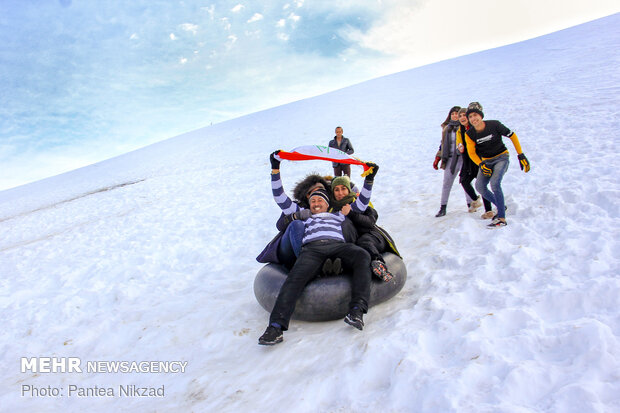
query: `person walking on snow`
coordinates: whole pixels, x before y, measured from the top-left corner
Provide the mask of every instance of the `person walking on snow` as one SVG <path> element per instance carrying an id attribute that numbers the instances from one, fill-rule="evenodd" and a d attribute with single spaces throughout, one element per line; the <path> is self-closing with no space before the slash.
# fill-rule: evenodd
<path id="1" fill-rule="evenodd" d="M 483 121 L 484 115 L 482 106 L 477 102 L 471 102 L 468 106 L 466 114 L 470 123 L 473 127 L 469 128 L 466 133 L 467 150 L 470 157 L 480 168 L 476 180 L 476 188 L 481 195 L 493 203 L 497 208 L 497 214 L 488 226 L 490 228 L 496 228 L 508 225 L 505 218 L 505 205 L 501 182 L 509 164 L 509 152 L 503 142 L 502 135 L 510 138 L 517 152 L 521 170 L 527 173 L 530 169 L 530 164 L 522 150 L 520 143 L 516 134 L 497 120 L 491 120 Z M 490 182 L 491 190 L 487 189 Z"/>
<path id="2" fill-rule="evenodd" d="M 335 128 L 335 135 L 333 139 L 329 142 L 328 146 L 334 148 L 338 149 L 350 155 L 354 153 L 354 149 L 349 139 L 343 136 L 343 128 L 339 126 Z M 350 177 L 351 173 L 350 165 L 341 163 L 333 162 L 332 164 L 334 171 L 334 177 L 345 175 Z"/>
<path id="3" fill-rule="evenodd" d="M 458 112 L 458 120 L 461 125 L 457 131 L 456 136 L 456 144 L 459 152 L 463 154 L 463 164 L 459 175 L 461 184 L 467 194 L 473 199 L 480 200 L 480 197 L 476 193 L 471 183 L 477 176 L 479 168 L 470 158 L 467 149 L 465 135 L 466 131 L 470 128 L 470 125 L 466 115 L 467 108 L 461 108 Z M 491 202 L 486 199 L 482 198 L 485 210 L 485 211 L 481 216 L 482 219 L 491 219 L 494 215 Z M 475 201 L 468 205 L 468 212 L 475 212 L 479 206 L 478 202 Z"/>
<path id="4" fill-rule="evenodd" d="M 458 112 L 461 108 L 458 106 L 454 106 L 450 110 L 446 119 L 442 125 L 442 137 L 440 145 L 433 164 L 434 169 L 438 169 L 439 160 L 441 163 L 441 167 L 444 171 L 440 210 L 435 216 L 440 217 L 445 216 L 448 201 L 452 186 L 458 173 L 460 173 L 463 163 L 463 157 L 457 148 L 456 143 L 456 134 L 460 124 L 458 120 Z M 469 207 L 473 202 L 477 207 L 482 204 L 477 198 L 475 202 L 465 190 L 466 203 Z"/>
<path id="5" fill-rule="evenodd" d="M 345 242 L 341 225 L 350 211 L 363 212 L 369 205 L 374 178 L 378 170 L 378 165 L 367 162 L 371 172 L 366 176 L 360 195 L 354 203 L 346 205 L 338 213 L 329 213 L 329 193 L 324 189 L 315 190 L 309 197 L 309 209 L 302 208 L 288 197 L 284 191 L 279 171 L 280 163 L 278 156 L 279 150 L 269 156 L 272 168 L 271 177 L 272 193 L 275 201 L 284 214 L 304 222 L 303 245 L 301 251 L 281 288 L 270 316 L 268 326 L 257 342 L 262 345 L 273 345 L 283 341 L 283 331 L 287 330 L 297 300 L 301 295 L 307 283 L 316 276 L 327 258 L 340 258 L 347 267 L 352 269 L 352 291 L 348 314 L 344 317 L 344 322 L 362 331 L 364 325 L 363 314 L 367 312 L 370 293 L 371 272 L 370 267 L 370 255 L 361 247 Z"/>

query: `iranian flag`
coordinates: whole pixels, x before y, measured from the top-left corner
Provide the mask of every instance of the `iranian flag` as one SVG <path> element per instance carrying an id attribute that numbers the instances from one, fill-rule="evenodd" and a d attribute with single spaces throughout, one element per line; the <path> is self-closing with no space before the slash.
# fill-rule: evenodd
<path id="1" fill-rule="evenodd" d="M 314 145 L 296 147 L 290 151 L 285 151 L 281 150 L 276 157 L 282 159 L 293 161 L 314 160 L 321 160 L 363 166 L 364 171 L 368 171 L 369 167 L 366 163 L 354 157 L 353 157 L 338 149 L 326 146 Z"/>

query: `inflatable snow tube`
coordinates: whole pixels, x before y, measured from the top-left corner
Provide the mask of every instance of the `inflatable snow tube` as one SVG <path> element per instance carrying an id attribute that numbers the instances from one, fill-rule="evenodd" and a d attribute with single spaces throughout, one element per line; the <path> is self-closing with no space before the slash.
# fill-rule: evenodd
<path id="1" fill-rule="evenodd" d="M 315 278 L 307 284 L 301 297 L 298 299 L 292 319 L 307 321 L 326 321 L 344 318 L 348 311 L 348 307 L 351 297 L 351 278 L 347 273 L 337 276 Z M 271 312 L 281 287 L 288 275 L 288 270 L 280 264 L 266 264 L 257 274 L 254 283 L 254 291 L 257 301 L 266 311 Z M 383 257 L 390 271 L 394 277 L 390 282 L 384 282 L 373 276 L 371 284 L 369 307 L 382 303 L 393 297 L 403 288 L 407 276 L 406 267 L 401 258 L 391 253 L 383 253 Z"/>

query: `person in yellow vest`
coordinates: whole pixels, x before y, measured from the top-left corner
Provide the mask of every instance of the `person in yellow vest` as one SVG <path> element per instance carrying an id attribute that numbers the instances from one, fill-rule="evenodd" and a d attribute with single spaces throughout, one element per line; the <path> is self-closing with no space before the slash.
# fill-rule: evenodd
<path id="1" fill-rule="evenodd" d="M 482 106 L 477 102 L 471 102 L 468 106 L 466 114 L 471 126 L 466 132 L 467 151 L 472 161 L 480 167 L 476 180 L 476 188 L 482 197 L 492 202 L 497 208 L 497 213 L 488 227 L 495 228 L 506 226 L 504 197 L 501 185 L 502 179 L 508 168 L 509 162 L 509 152 L 503 141 L 503 136 L 508 137 L 512 142 L 517 152 L 521 170 L 527 173 L 530 169 L 530 163 L 523 152 L 518 138 L 516 134 L 497 120 L 483 120 L 484 115 Z M 491 189 L 487 188 L 490 183 Z"/>

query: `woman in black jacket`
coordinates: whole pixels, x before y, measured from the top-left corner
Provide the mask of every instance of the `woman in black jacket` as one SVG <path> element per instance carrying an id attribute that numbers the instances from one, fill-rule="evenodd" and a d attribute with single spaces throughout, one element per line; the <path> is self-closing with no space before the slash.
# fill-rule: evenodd
<path id="1" fill-rule="evenodd" d="M 389 271 L 381 253 L 388 251 L 400 256 L 393 240 L 387 232 L 376 224 L 378 214 L 376 210 L 369 205 L 363 213 L 356 212 L 350 209 L 350 204 L 356 200 L 357 196 L 351 189 L 351 182 L 347 176 L 343 176 L 334 178 L 331 183 L 331 191 L 333 195 L 333 199 L 330 205 L 334 211 L 349 209 L 347 216 L 354 225 L 357 230 L 358 236 L 356 244 L 366 250 L 371 255 L 371 269 L 373 274 L 386 282 L 391 280 L 393 276 Z"/>

